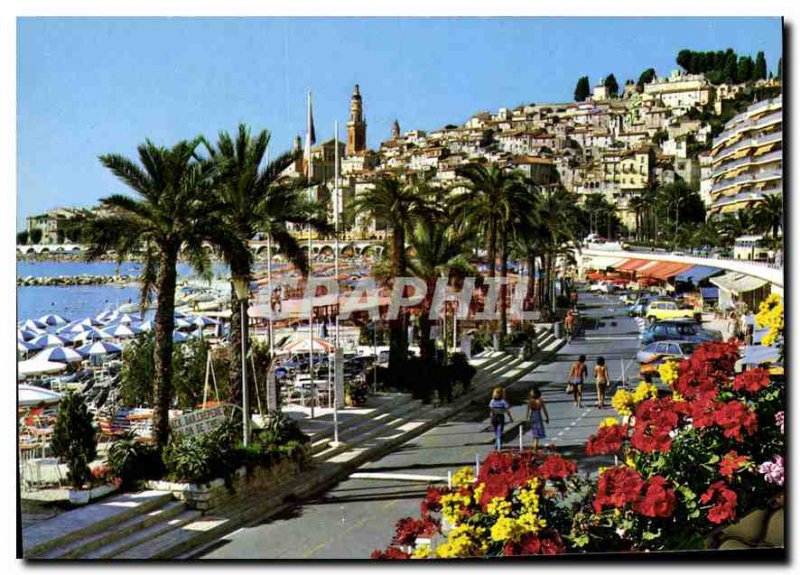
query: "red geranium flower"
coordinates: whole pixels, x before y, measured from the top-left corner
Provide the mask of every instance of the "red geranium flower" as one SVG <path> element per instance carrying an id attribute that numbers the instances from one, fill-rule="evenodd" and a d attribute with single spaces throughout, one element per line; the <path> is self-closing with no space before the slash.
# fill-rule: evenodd
<path id="1" fill-rule="evenodd" d="M 410 558 L 410 554 L 395 547 L 390 546 L 384 551 L 377 549 L 372 552 L 370 559 L 375 560 L 404 560 Z"/>
<path id="2" fill-rule="evenodd" d="M 441 510 L 441 505 L 440 501 L 442 493 L 442 490 L 434 487 L 428 487 L 426 495 L 420 506 L 420 512 L 422 516 L 427 515 L 431 511 L 435 512 Z"/>
<path id="3" fill-rule="evenodd" d="M 540 537 L 541 554 L 548 555 L 560 554 L 564 552 L 565 546 L 558 532 L 551 530 Z"/>
<path id="4" fill-rule="evenodd" d="M 762 368 L 749 370 L 737 375 L 734 377 L 732 386 L 735 391 L 747 391 L 752 393 L 756 393 L 770 385 L 769 371 Z"/>
<path id="5" fill-rule="evenodd" d="M 746 431 L 748 435 L 754 433 L 758 428 L 756 415 L 744 405 L 741 401 L 736 400 L 732 400 L 727 402 L 717 404 L 717 410 L 714 414 L 714 423 L 723 429 L 723 433 L 725 437 L 734 438 L 738 441 L 742 441 L 742 430 Z"/>
<path id="6" fill-rule="evenodd" d="M 628 503 L 635 503 L 639 498 L 639 493 L 644 482 L 638 471 L 626 466 L 620 466 L 607 469 L 601 474 L 598 480 L 598 488 L 593 505 L 597 513 L 601 512 L 604 506 L 621 507 Z"/>
<path id="7" fill-rule="evenodd" d="M 712 523 L 719 524 L 736 518 L 736 514 L 737 496 L 735 492 L 728 488 L 727 484 L 723 481 L 717 481 L 709 487 L 705 493 L 700 498 L 701 503 L 707 503 L 714 501 L 714 506 L 708 511 L 708 518 Z"/>
<path id="8" fill-rule="evenodd" d="M 733 475 L 742 465 L 746 464 L 749 458 L 746 456 L 739 456 L 736 451 L 731 451 L 719 462 L 720 469 L 720 473 L 730 481 L 733 477 Z"/>
<path id="9" fill-rule="evenodd" d="M 547 457 L 543 463 L 536 471 L 547 479 L 566 478 L 567 476 L 576 472 L 577 468 L 576 464 L 557 455 L 553 455 L 548 457 Z"/>
<path id="10" fill-rule="evenodd" d="M 671 517 L 673 513 L 676 499 L 675 492 L 673 489 L 668 487 L 668 483 L 665 478 L 658 476 L 654 476 L 648 480 L 644 487 L 644 492 L 643 496 L 634 506 L 634 510 L 642 515 L 649 517 Z"/>
<path id="11" fill-rule="evenodd" d="M 604 426 L 598 429 L 596 434 L 590 436 L 586 443 L 585 448 L 586 455 L 600 455 L 611 454 L 619 452 L 623 443 L 628 437 L 629 425 L 612 425 L 610 426 Z"/>

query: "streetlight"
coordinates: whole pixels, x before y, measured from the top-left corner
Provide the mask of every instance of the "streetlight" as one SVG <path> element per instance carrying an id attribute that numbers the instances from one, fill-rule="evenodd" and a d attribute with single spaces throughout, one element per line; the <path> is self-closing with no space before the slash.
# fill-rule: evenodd
<path id="1" fill-rule="evenodd" d="M 249 282 L 240 278 L 233 279 L 235 294 L 240 303 L 241 344 L 242 378 L 242 400 L 243 422 L 243 443 L 246 448 L 249 444 L 250 432 L 249 399 L 246 369 L 247 327 L 245 320 L 245 315 L 250 292 Z"/>

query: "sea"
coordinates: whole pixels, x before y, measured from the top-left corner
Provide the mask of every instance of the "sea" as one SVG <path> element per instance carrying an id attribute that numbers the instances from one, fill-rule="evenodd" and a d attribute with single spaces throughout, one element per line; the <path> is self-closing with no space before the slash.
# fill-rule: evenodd
<path id="1" fill-rule="evenodd" d="M 107 309 L 114 308 L 126 303 L 137 303 L 140 296 L 140 288 L 136 285 L 117 286 L 113 285 L 94 285 L 90 286 L 34 286 L 17 288 L 17 321 L 40 317 L 50 313 L 61 315 L 70 321 L 96 315 Z M 51 277 L 89 275 L 126 275 L 137 276 L 141 274 L 143 264 L 136 262 L 124 262 L 119 265 L 113 262 L 94 262 L 54 261 L 36 262 L 18 261 L 17 266 L 17 277 Z M 188 279 L 195 277 L 192 268 L 185 264 L 178 264 L 178 278 Z M 223 264 L 213 264 L 213 273 L 216 277 L 229 275 L 229 269 Z"/>

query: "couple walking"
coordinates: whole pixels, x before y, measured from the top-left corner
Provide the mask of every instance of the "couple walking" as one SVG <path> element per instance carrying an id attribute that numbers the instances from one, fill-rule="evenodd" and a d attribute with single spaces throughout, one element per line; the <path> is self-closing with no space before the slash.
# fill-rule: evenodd
<path id="1" fill-rule="evenodd" d="M 582 402 L 584 381 L 588 374 L 588 370 L 586 364 L 586 356 L 581 354 L 578 360 L 573 363 L 570 370 L 568 378 L 567 392 L 573 395 L 574 404 L 580 408 L 582 407 Z M 601 409 L 605 408 L 605 397 L 610 385 L 608 369 L 605 364 L 605 360 L 602 356 L 597 359 L 594 371 L 594 375 L 598 401 L 597 399 L 596 407 Z"/>
<path id="2" fill-rule="evenodd" d="M 539 450 L 539 440 L 546 437 L 544 426 L 545 422 L 549 424 L 549 416 L 539 389 L 535 387 L 530 390 L 527 401 L 526 418 L 529 421 L 534 450 Z M 492 399 L 489 404 L 491 416 L 491 424 L 494 430 L 495 438 L 495 449 L 498 451 L 502 449 L 502 439 L 505 423 L 505 415 L 508 414 L 509 422 L 513 422 L 510 410 L 510 405 L 505 398 L 505 389 L 498 387 L 493 390 Z"/>

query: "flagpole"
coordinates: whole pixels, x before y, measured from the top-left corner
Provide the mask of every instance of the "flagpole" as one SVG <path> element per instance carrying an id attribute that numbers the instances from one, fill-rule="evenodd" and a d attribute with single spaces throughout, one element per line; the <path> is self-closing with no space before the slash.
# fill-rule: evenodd
<path id="1" fill-rule="evenodd" d="M 337 301 L 335 323 L 334 346 L 334 389 L 336 394 L 334 398 L 334 411 L 333 415 L 334 421 L 334 444 L 339 445 L 338 430 L 338 405 L 339 399 L 338 374 L 340 366 L 338 365 L 339 341 L 339 267 L 339 214 L 340 200 L 339 177 L 339 158 L 338 135 L 338 121 L 335 121 L 334 137 L 335 157 L 334 198 L 334 223 L 335 227 L 334 248 L 335 252 L 334 256 L 334 275 L 337 287 L 336 291 Z"/>
<path id="2" fill-rule="evenodd" d="M 309 199 L 312 200 L 313 193 L 311 188 L 312 176 L 312 155 L 311 151 L 312 143 L 312 97 L 310 89 L 308 95 L 307 118 L 307 151 L 308 155 L 307 168 L 307 182 L 309 189 Z M 309 340 L 310 344 L 309 355 L 309 373 L 312 392 L 311 417 L 314 418 L 314 404 L 316 401 L 313 367 L 313 302 L 314 294 L 309 293 Z M 310 285 L 313 275 L 312 236 L 312 227 L 310 223 L 308 225 L 308 281 Z"/>

